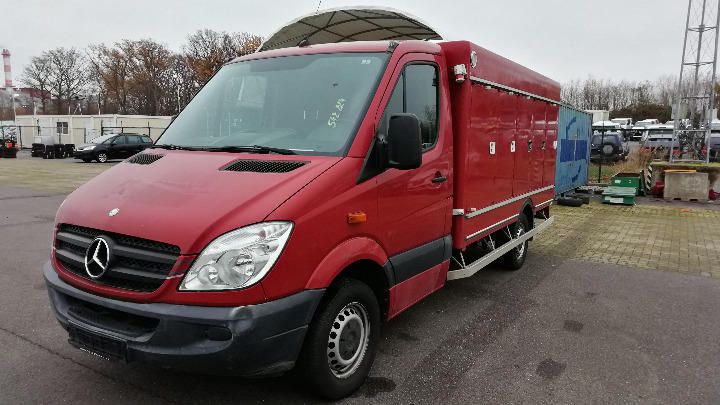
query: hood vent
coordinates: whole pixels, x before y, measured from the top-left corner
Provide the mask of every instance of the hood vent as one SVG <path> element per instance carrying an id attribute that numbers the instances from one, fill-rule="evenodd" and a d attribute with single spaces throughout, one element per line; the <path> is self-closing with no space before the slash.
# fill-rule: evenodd
<path id="1" fill-rule="evenodd" d="M 134 156 L 127 160 L 127 163 L 146 165 L 148 165 L 162 158 L 165 155 L 159 154 L 140 153 Z"/>
<path id="2" fill-rule="evenodd" d="M 287 173 L 305 165 L 308 162 L 294 161 L 275 161 L 253 160 L 238 160 L 222 168 L 221 170 L 226 171 L 246 172 L 267 173 Z"/>

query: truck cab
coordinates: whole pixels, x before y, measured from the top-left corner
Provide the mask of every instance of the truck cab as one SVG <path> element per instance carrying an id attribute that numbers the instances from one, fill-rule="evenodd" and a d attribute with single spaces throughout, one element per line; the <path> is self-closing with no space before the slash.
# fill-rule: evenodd
<path id="1" fill-rule="evenodd" d="M 523 266 L 531 238 L 551 223 L 559 89 L 555 82 L 466 41 L 445 42 L 381 40 L 278 47 L 238 58 L 219 70 L 151 148 L 112 167 L 68 196 L 58 211 L 51 259 L 44 269 L 52 306 L 61 325 L 68 330 L 71 344 L 104 358 L 145 362 L 204 373 L 249 376 L 275 375 L 299 366 L 310 387 L 327 398 L 340 398 L 356 390 L 367 377 L 380 341 L 382 324 L 444 286 L 446 281 L 467 277 L 500 258 L 510 270 Z"/>

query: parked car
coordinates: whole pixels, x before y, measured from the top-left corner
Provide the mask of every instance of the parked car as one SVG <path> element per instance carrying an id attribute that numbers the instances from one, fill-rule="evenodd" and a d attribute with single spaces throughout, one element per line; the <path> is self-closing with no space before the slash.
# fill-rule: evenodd
<path id="1" fill-rule="evenodd" d="M 149 136 L 134 134 L 110 134 L 95 138 L 87 144 L 82 144 L 77 147 L 73 154 L 74 158 L 82 160 L 87 163 L 95 160 L 101 163 L 114 159 L 124 159 L 136 154 L 154 144 Z"/>
<path id="2" fill-rule="evenodd" d="M 643 127 L 633 127 L 629 132 L 629 141 L 638 142 L 642 142 L 646 137 L 647 130 Z"/>
<path id="3" fill-rule="evenodd" d="M 720 161 L 720 130 L 713 130 L 710 137 L 709 141 L 710 161 L 715 162 Z M 708 148 L 704 148 L 704 150 L 708 150 Z"/>
<path id="4" fill-rule="evenodd" d="M 68 196 L 57 212 L 51 259 L 43 268 L 54 313 L 74 346 L 101 357 L 149 363 L 197 372 L 251 376 L 276 375 L 296 367 L 308 387 L 333 400 L 351 394 L 365 382 L 382 339 L 382 325 L 453 280 L 465 279 L 499 259 L 509 271 L 521 268 L 527 256 L 531 238 L 554 221 L 549 212 L 555 196 L 556 151 L 560 88 L 557 82 L 467 41 L 380 40 L 272 48 L 240 57 L 221 67 L 149 149 L 97 176 Z M 115 135 L 95 144 L 81 157 L 90 158 L 128 135 Z M 304 26 L 287 29 L 293 39 Z M 538 110 L 544 113 L 541 121 L 531 119 Z M 402 25 L 414 21 L 404 15 Z M 528 130 L 506 131 L 519 126 Z"/>
<path id="5" fill-rule="evenodd" d="M 620 124 L 613 121 L 597 121 L 599 122 L 594 122 L 592 125 L 592 129 L 595 131 L 603 131 L 601 130 L 610 131 L 619 131 L 621 130 L 621 126 Z"/>
<path id="6" fill-rule="evenodd" d="M 633 127 L 632 118 L 614 118 L 609 121 L 611 121 L 619 125 L 621 129 L 625 130 L 629 130 Z"/>
<path id="7" fill-rule="evenodd" d="M 648 135 L 642 146 L 644 152 L 650 154 L 655 159 L 668 159 L 670 155 L 671 146 L 672 144 L 672 152 L 675 157 L 679 157 L 681 154 L 681 149 L 677 141 L 673 142 L 673 131 L 668 129 L 653 129 L 652 132 L 648 129 Z"/>
<path id="8" fill-rule="evenodd" d="M 635 123 L 635 127 L 647 127 L 653 125 L 659 125 L 661 124 L 659 120 L 657 119 L 646 119 L 638 121 Z"/>
<path id="9" fill-rule="evenodd" d="M 619 132 L 605 132 L 604 136 L 601 132 L 596 131 L 593 135 L 591 141 L 591 150 L 590 159 L 594 162 L 601 161 L 606 162 L 610 161 L 615 162 L 626 159 L 629 152 L 629 147 L 624 141 L 623 135 Z"/>

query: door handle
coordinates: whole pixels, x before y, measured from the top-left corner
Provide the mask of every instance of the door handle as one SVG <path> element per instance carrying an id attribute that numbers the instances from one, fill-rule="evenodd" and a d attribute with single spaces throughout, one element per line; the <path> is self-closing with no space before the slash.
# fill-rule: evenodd
<path id="1" fill-rule="evenodd" d="M 447 177 L 445 176 L 440 175 L 440 173 L 437 173 L 435 177 L 431 180 L 433 182 L 431 183 L 437 184 L 445 182 L 447 179 Z"/>

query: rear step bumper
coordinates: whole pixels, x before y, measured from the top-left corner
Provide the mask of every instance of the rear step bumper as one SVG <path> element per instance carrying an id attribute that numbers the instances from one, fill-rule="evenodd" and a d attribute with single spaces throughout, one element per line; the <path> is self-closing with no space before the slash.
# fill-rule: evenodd
<path id="1" fill-rule="evenodd" d="M 470 277 L 496 260 L 514 248 L 548 228 L 554 221 L 554 217 L 550 217 L 534 228 L 517 239 L 514 239 L 461 269 L 448 271 L 447 280 L 455 280 Z"/>

